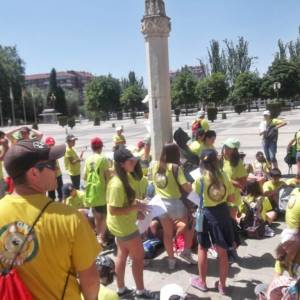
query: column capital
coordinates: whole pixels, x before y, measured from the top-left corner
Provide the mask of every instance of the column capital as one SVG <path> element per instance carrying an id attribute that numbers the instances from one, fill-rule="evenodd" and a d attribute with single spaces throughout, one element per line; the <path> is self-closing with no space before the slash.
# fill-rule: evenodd
<path id="1" fill-rule="evenodd" d="M 165 16 L 154 15 L 152 16 L 146 16 L 142 19 L 142 23 L 141 32 L 144 34 L 145 38 L 152 37 L 168 37 L 171 30 L 171 22 L 169 17 Z"/>

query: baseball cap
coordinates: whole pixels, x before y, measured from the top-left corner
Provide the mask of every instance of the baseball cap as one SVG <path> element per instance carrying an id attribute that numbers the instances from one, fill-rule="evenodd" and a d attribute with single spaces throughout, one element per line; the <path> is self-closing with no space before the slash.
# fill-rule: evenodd
<path id="1" fill-rule="evenodd" d="M 60 158 L 64 155 L 66 148 L 64 144 L 51 147 L 39 141 L 29 140 L 20 140 L 8 150 L 5 156 L 4 161 L 4 165 L 8 173 L 13 179 L 25 174 L 28 170 L 41 161 L 51 161 L 56 160 Z"/>
<path id="2" fill-rule="evenodd" d="M 240 141 L 238 139 L 234 138 L 228 138 L 228 140 L 227 138 L 223 144 L 225 146 L 231 149 L 239 149 L 240 147 Z"/>
<path id="3" fill-rule="evenodd" d="M 270 116 L 271 114 L 269 110 L 267 110 L 263 112 L 263 115 L 266 116 Z"/>
<path id="4" fill-rule="evenodd" d="M 99 137 L 95 137 L 91 139 L 91 146 L 93 147 L 102 148 L 103 146 L 103 142 Z"/>
<path id="5" fill-rule="evenodd" d="M 64 184 L 62 188 L 62 192 L 63 196 L 64 199 L 69 197 L 71 193 L 71 192 L 74 188 L 73 184 L 71 183 L 66 183 L 68 184 Z"/>
<path id="6" fill-rule="evenodd" d="M 201 161 L 208 162 L 215 161 L 217 158 L 217 151 L 213 149 L 205 149 L 201 154 L 200 159 Z"/>
<path id="7" fill-rule="evenodd" d="M 127 149 L 123 147 L 122 147 L 118 149 L 114 152 L 114 160 L 119 163 L 123 163 L 127 160 L 130 160 L 135 159 L 135 158 L 131 152 Z"/>
<path id="8" fill-rule="evenodd" d="M 54 146 L 55 144 L 55 139 L 52 137 L 50 136 L 45 139 L 45 144 L 49 146 Z"/>
<path id="9" fill-rule="evenodd" d="M 67 142 L 72 141 L 78 140 L 79 139 L 72 134 L 70 134 L 66 136 L 66 140 Z"/>
<path id="10" fill-rule="evenodd" d="M 161 288 L 160 295 L 160 300 L 169 300 L 173 298 L 174 299 L 175 297 L 173 296 L 177 296 L 181 298 L 178 299 L 184 299 L 187 295 L 184 291 L 182 287 L 176 284 L 168 284 Z"/>
<path id="11" fill-rule="evenodd" d="M 205 111 L 201 110 L 202 111 L 198 111 L 196 115 L 197 119 L 198 118 L 205 116 Z"/>
<path id="12" fill-rule="evenodd" d="M 123 128 L 122 126 L 118 126 L 117 128 L 116 126 L 116 131 L 120 131 L 124 129 Z"/>
<path id="13" fill-rule="evenodd" d="M 272 177 L 281 177 L 282 173 L 281 172 L 278 168 L 274 168 L 270 170 L 269 175 Z"/>

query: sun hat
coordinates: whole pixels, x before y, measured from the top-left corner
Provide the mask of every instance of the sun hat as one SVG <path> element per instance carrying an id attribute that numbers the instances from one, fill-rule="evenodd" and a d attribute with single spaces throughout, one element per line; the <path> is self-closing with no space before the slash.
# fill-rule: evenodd
<path id="1" fill-rule="evenodd" d="M 72 134 L 70 134 L 66 136 L 66 142 L 68 142 L 77 140 L 79 139 Z"/>
<path id="2" fill-rule="evenodd" d="M 226 139 L 223 143 L 223 146 L 225 146 L 231 149 L 239 149 L 240 147 L 240 141 L 238 139 L 234 138 L 230 138 Z"/>

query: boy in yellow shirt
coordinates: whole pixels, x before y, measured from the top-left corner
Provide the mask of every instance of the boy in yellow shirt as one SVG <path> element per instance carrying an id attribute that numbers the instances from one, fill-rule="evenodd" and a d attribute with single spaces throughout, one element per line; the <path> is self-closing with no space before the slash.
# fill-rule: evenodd
<path id="1" fill-rule="evenodd" d="M 64 184 L 62 189 L 63 195 L 63 202 L 67 205 L 72 207 L 78 210 L 79 209 L 84 208 L 84 202 L 85 196 L 84 192 L 81 191 L 74 188 L 73 184 L 69 183 L 65 184 Z"/>

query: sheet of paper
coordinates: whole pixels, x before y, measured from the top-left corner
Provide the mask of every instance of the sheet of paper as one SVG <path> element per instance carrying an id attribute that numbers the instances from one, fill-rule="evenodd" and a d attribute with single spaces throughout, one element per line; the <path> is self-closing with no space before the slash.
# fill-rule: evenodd
<path id="1" fill-rule="evenodd" d="M 190 173 L 191 176 L 195 181 L 201 177 L 200 169 L 198 168 L 196 169 L 191 172 Z"/>
<path id="2" fill-rule="evenodd" d="M 199 196 L 196 192 L 192 191 L 187 197 L 187 199 L 196 205 L 199 206 L 200 201 L 200 197 Z"/>
<path id="3" fill-rule="evenodd" d="M 146 232 L 150 225 L 153 218 L 152 217 L 150 213 L 149 213 L 145 216 L 144 220 L 138 220 L 137 223 L 138 229 L 140 234 L 144 234 L 142 233 Z"/>

